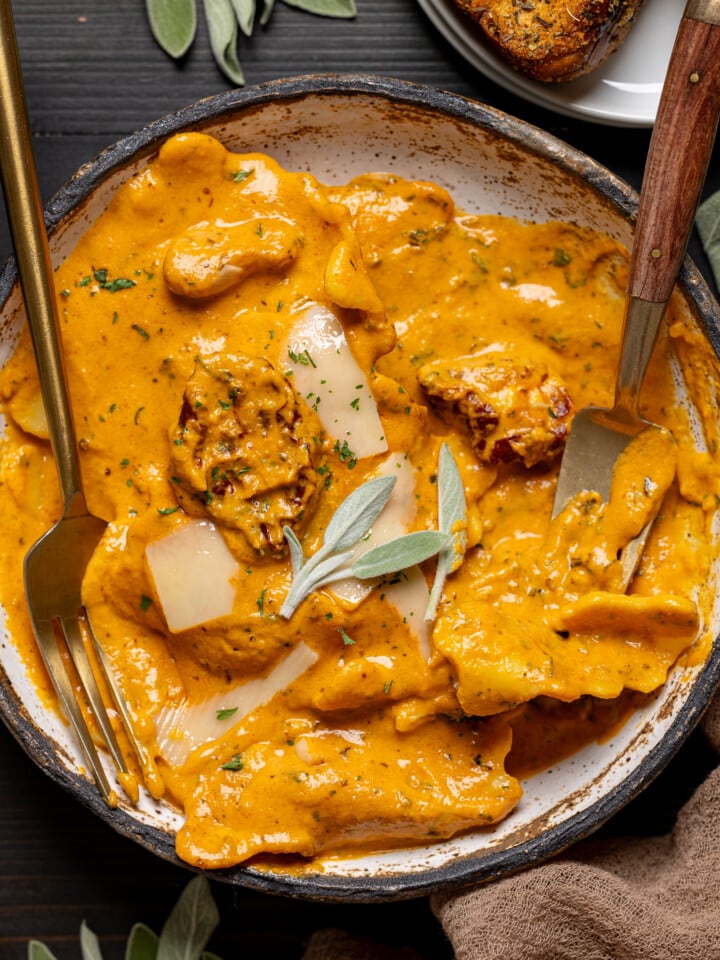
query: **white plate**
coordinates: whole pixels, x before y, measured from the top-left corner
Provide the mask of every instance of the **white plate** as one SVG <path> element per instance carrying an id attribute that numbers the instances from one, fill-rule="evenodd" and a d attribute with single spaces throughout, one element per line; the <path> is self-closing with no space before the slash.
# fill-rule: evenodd
<path id="1" fill-rule="evenodd" d="M 564 84 L 544 84 L 525 77 L 511 68 L 485 44 L 466 19 L 449 0 L 418 0 L 419 4 L 434 25 L 450 44 L 484 75 L 506 89 L 538 105 L 562 114 L 610 125 L 630 127 L 652 126 L 673 42 L 684 7 L 684 0 L 648 0 L 631 29 L 626 42 L 602 66 L 585 77 Z"/>

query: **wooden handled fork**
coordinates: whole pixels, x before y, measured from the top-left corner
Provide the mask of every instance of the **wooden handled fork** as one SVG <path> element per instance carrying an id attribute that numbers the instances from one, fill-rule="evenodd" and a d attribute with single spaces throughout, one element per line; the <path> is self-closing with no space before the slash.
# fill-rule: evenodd
<path id="1" fill-rule="evenodd" d="M 668 68 L 647 159 L 632 250 L 623 333 L 613 408 L 588 407 L 575 414 L 561 466 L 552 515 L 558 515 L 573 496 L 583 490 L 597 492 L 607 502 L 616 461 L 634 437 L 647 429 L 664 429 L 643 419 L 638 412 L 638 396 L 656 337 L 682 262 L 712 150 L 720 112 L 720 0 L 689 0 L 681 21 Z M 622 551 L 623 583 L 627 586 L 637 566 L 653 519 Z"/>

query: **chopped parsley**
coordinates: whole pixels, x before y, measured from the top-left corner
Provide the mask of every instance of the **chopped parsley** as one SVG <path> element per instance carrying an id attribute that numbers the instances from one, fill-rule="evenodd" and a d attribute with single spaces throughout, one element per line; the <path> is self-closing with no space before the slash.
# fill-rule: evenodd
<path id="1" fill-rule="evenodd" d="M 288 354 L 292 362 L 307 366 L 311 366 L 316 369 L 316 365 L 307 349 L 304 350 L 298 353 L 294 352 L 291 348 L 288 348 Z"/>
<path id="2" fill-rule="evenodd" d="M 337 453 L 341 461 L 347 465 L 348 469 L 353 469 L 357 463 L 357 458 L 349 446 L 347 440 L 343 440 L 342 445 L 339 440 L 336 440 L 333 451 Z"/>
<path id="3" fill-rule="evenodd" d="M 244 764 L 241 755 L 236 755 L 220 767 L 221 769 L 231 771 L 238 771 L 243 769 Z"/>
<path id="4" fill-rule="evenodd" d="M 232 708 L 228 708 L 218 709 L 216 712 L 216 716 L 217 720 L 223 720 L 228 719 L 234 715 L 237 711 L 239 707 L 234 707 Z"/>
<path id="5" fill-rule="evenodd" d="M 343 628 L 338 628 L 338 632 L 342 639 L 344 645 L 354 645 L 356 641 L 351 638 L 346 632 Z"/>
<path id="6" fill-rule="evenodd" d="M 259 612 L 261 617 L 264 617 L 265 613 L 264 611 L 265 603 L 266 590 L 264 587 L 256 601 Z"/>
<path id="7" fill-rule="evenodd" d="M 128 278 L 120 277 L 108 280 L 108 270 L 104 268 L 93 271 L 93 277 L 101 289 L 107 290 L 109 292 L 114 293 L 124 289 L 132 288 L 136 285 L 136 281 Z M 85 277 L 81 282 L 81 286 L 88 285 L 91 281 L 91 277 Z"/>

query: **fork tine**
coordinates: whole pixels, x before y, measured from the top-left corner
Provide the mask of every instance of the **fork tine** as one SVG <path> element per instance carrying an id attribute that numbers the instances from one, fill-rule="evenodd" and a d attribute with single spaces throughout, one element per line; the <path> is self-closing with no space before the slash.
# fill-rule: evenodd
<path id="1" fill-rule="evenodd" d="M 96 661 L 109 690 L 114 706 L 122 719 L 123 729 L 134 751 L 141 768 L 147 786 L 150 787 L 153 778 L 149 775 L 152 767 L 148 753 L 135 735 L 133 719 L 130 715 L 125 697 L 119 687 L 115 675 L 108 662 L 105 652 L 96 637 L 86 610 L 82 608 L 81 616 L 96 656 Z"/>
<path id="2" fill-rule="evenodd" d="M 118 769 L 118 779 L 132 800 L 137 800 L 137 780 L 127 770 L 89 664 L 78 618 L 81 607 L 81 586 L 84 573 L 106 527 L 105 521 L 89 512 L 83 492 L 78 446 L 62 360 L 59 317 L 51 257 L 45 227 L 11 4 L 5 0 L 0 5 L 0 127 L 13 136 L 4 136 L 0 145 L 0 172 L 43 401 L 63 505 L 62 518 L 26 554 L 24 572 L 26 598 L 33 627 L 48 673 L 64 710 L 79 739 L 100 792 L 108 805 L 117 806 L 118 796 L 110 786 L 74 691 L 75 680 L 66 669 L 67 662 L 58 645 L 62 631 L 65 643 Z M 129 722 L 127 728 L 131 741 L 136 744 Z M 127 721 L 126 711 L 119 713 Z"/>
<path id="3" fill-rule="evenodd" d="M 121 773 L 128 773 L 127 765 L 114 732 L 94 673 L 87 654 L 79 621 L 74 618 L 66 618 L 59 621 L 66 643 L 96 721 L 102 732 L 107 747 L 116 765 Z M 89 620 L 84 622 L 89 625 Z"/>
<path id="4" fill-rule="evenodd" d="M 60 652 L 52 623 L 48 621 L 39 621 L 33 617 L 33 625 L 38 644 L 50 678 L 66 715 L 77 735 L 94 779 L 105 802 L 111 807 L 117 806 L 117 795 L 110 785 L 84 717 L 75 696 L 73 685 Z"/>

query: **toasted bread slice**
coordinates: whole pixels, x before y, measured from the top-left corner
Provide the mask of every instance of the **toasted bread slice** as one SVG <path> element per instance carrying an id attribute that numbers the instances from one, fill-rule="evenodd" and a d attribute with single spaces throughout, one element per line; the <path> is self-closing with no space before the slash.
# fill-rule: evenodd
<path id="1" fill-rule="evenodd" d="M 536 80 L 550 83 L 572 80 L 597 68 L 622 44 L 644 0 L 451 0 L 455 5 L 474 22 L 495 51 L 516 70 Z"/>

